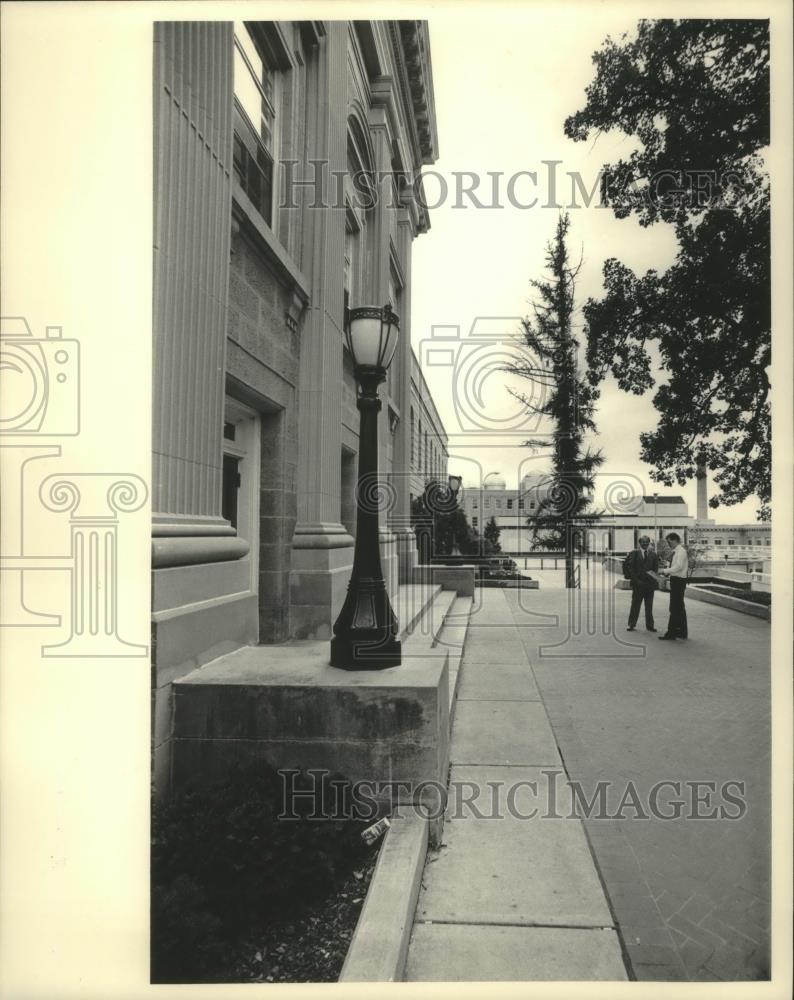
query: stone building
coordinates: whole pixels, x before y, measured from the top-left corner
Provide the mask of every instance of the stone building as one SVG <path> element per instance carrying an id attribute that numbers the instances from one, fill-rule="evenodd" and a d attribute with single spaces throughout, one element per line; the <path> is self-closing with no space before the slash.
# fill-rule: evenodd
<path id="1" fill-rule="evenodd" d="M 389 302 L 400 317 L 400 340 L 385 387 L 379 432 L 380 470 L 394 483 L 392 509 L 382 517 L 381 550 L 389 588 L 410 577 L 416 546 L 409 524 L 411 454 L 419 450 L 418 470 L 442 469 L 445 459 L 443 430 L 410 346 L 411 242 L 430 227 L 427 211 L 416 194 L 422 167 L 438 156 L 428 25 L 422 21 L 159 22 L 154 39 L 155 174 L 152 596 L 154 773 L 157 785 L 167 785 L 170 763 L 171 683 L 193 668 L 244 645 L 330 636 L 353 566 L 359 426 L 352 363 L 342 339 L 345 307 Z M 411 414 L 422 421 L 422 435 L 412 436 Z"/>
<path id="2" fill-rule="evenodd" d="M 528 551 L 531 539 L 531 530 L 527 524 L 528 519 L 537 511 L 539 502 L 547 493 L 548 477 L 542 474 L 528 474 L 522 477 L 518 489 L 508 489 L 505 477 L 500 472 L 491 472 L 484 477 L 481 485 L 464 482 L 461 497 L 461 506 L 473 529 L 481 534 L 492 516 L 501 532 L 500 541 L 504 552 L 521 552 Z"/>
<path id="3" fill-rule="evenodd" d="M 412 351 L 411 360 L 411 404 L 409 416 L 410 453 L 409 462 L 410 475 L 409 482 L 410 497 L 414 498 L 421 495 L 425 485 L 431 478 L 444 483 L 448 474 L 448 441 L 447 434 L 426 382 L 416 355 Z"/>

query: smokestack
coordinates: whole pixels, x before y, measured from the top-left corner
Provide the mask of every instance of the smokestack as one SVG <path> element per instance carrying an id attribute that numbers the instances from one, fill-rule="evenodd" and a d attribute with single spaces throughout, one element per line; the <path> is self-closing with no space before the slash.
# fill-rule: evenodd
<path id="1" fill-rule="evenodd" d="M 697 520 L 704 521 L 708 520 L 708 499 L 707 476 L 707 470 L 705 465 L 699 464 L 696 471 L 697 487 Z"/>

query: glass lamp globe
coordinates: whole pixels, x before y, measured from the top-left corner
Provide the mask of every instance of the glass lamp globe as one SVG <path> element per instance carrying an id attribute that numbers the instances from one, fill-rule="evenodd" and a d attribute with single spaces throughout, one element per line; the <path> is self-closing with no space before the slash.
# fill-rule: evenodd
<path id="1" fill-rule="evenodd" d="M 399 332 L 399 318 L 387 303 L 384 307 L 361 306 L 349 310 L 345 334 L 355 367 L 372 369 L 387 370 L 395 353 Z"/>

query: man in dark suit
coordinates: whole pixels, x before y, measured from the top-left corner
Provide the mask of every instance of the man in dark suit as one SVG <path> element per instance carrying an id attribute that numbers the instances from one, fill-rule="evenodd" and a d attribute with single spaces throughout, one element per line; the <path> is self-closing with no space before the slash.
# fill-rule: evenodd
<path id="1" fill-rule="evenodd" d="M 638 539 L 638 548 L 631 553 L 628 564 L 632 590 L 632 598 L 628 622 L 627 631 L 633 631 L 637 623 L 641 606 L 644 604 L 646 629 L 651 632 L 655 632 L 653 613 L 653 605 L 654 591 L 657 585 L 653 578 L 648 575 L 648 571 L 658 573 L 659 564 L 658 557 L 654 551 L 650 549 L 650 538 L 644 535 Z"/>

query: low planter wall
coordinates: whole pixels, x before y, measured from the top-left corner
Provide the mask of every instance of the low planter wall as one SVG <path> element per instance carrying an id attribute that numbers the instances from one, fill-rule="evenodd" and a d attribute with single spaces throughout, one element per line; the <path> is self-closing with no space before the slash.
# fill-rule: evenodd
<path id="1" fill-rule="evenodd" d="M 455 590 L 459 596 L 473 596 L 477 571 L 475 566 L 468 564 L 447 565 L 435 564 L 419 565 L 413 567 L 413 582 L 438 585 L 447 590 Z"/>
<path id="2" fill-rule="evenodd" d="M 685 594 L 686 598 L 727 608 L 763 619 L 767 621 L 771 621 L 771 608 L 732 596 L 719 594 L 704 590 L 695 585 L 687 587 Z"/>
<path id="3" fill-rule="evenodd" d="M 428 845 L 428 821 L 409 811 L 408 815 L 395 819 L 385 837 L 369 887 L 366 899 L 338 982 L 393 982 L 402 980 L 415 911 Z"/>
<path id="4" fill-rule="evenodd" d="M 478 579 L 476 586 L 486 588 L 501 588 L 524 589 L 539 589 L 539 581 L 526 579 L 518 580 Z"/>

